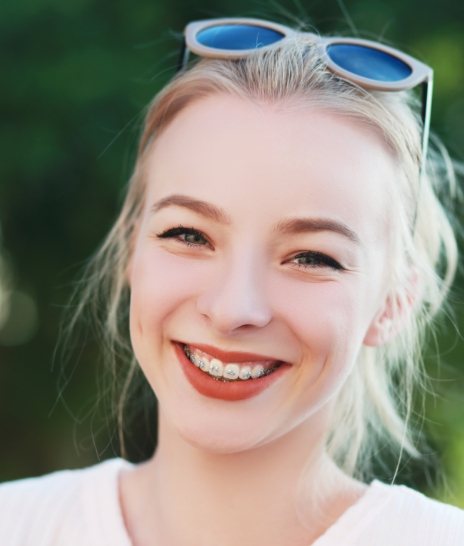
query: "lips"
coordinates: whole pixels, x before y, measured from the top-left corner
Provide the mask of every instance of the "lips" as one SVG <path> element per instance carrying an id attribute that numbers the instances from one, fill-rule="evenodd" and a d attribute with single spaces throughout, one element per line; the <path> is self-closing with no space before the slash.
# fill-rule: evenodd
<path id="1" fill-rule="evenodd" d="M 269 387 L 290 369 L 290 365 L 269 356 L 252 353 L 236 352 L 226 352 L 204 344 L 186 345 L 179 342 L 173 342 L 174 348 L 180 364 L 187 379 L 197 392 L 206 397 L 231 401 L 244 400 L 258 395 Z M 254 369 L 262 368 L 262 372 L 249 377 L 238 377 L 234 380 L 227 380 L 227 376 L 223 377 L 215 377 L 206 372 L 191 361 L 184 351 L 185 347 L 196 351 L 200 350 L 213 360 L 220 359 L 228 367 L 242 365 L 242 369 L 248 368 L 250 364 L 254 364 Z"/>
<path id="2" fill-rule="evenodd" d="M 271 356 L 245 352 L 226 352 L 206 344 L 195 344 L 193 345 L 187 345 L 193 348 L 198 349 L 203 352 L 226 363 L 232 362 L 236 363 L 249 362 L 253 362 L 274 361 L 281 360 Z"/>

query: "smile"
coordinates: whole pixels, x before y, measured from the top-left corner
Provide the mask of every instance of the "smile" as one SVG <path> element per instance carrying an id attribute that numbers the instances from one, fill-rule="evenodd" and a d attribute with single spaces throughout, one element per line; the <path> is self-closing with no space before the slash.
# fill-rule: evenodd
<path id="1" fill-rule="evenodd" d="M 234 363 L 225 363 L 219 359 L 197 349 L 187 345 L 183 345 L 183 350 L 190 362 L 202 371 L 217 380 L 224 381 L 243 381 L 257 379 L 269 375 L 278 369 L 283 364 L 279 361 L 266 361 Z"/>
<path id="2" fill-rule="evenodd" d="M 248 353 L 225 352 L 208 346 L 201 345 L 202 349 L 209 349 L 213 355 L 200 349 L 199 347 L 179 342 L 173 342 L 174 350 L 185 376 L 192 387 L 200 394 L 209 398 L 220 399 L 226 401 L 237 401 L 249 399 L 258 395 L 279 381 L 293 366 L 286 362 L 270 358 L 266 356 Z"/>

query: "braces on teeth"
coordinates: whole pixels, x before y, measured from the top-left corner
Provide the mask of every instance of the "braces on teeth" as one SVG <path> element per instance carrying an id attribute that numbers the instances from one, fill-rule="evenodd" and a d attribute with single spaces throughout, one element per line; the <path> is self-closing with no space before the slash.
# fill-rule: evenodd
<path id="1" fill-rule="evenodd" d="M 235 363 L 224 364 L 219 360 L 215 358 L 207 359 L 199 356 L 191 351 L 188 346 L 184 345 L 183 349 L 186 355 L 195 366 L 215 379 L 225 381 L 230 381 L 256 379 L 268 375 L 277 369 L 279 365 L 266 369 L 260 364 L 252 366 L 247 365 L 243 366 Z"/>

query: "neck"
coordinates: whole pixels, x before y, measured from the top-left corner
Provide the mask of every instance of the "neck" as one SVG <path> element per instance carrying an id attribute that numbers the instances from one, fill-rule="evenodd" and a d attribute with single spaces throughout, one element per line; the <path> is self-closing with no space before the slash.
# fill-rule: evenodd
<path id="1" fill-rule="evenodd" d="M 135 511 L 140 522 L 136 526 L 139 531 L 144 527 L 139 519 L 144 514 L 152 523 L 152 529 L 137 540 L 134 544 L 174 544 L 182 546 L 219 544 L 229 546 L 239 543 L 256 546 L 264 544 L 269 546 L 287 544 L 306 546 L 332 524 L 346 508 L 346 495 L 340 495 L 340 491 L 353 493 L 353 482 L 340 472 L 324 453 L 324 436 L 313 423 L 299 426 L 282 438 L 253 449 L 238 453 L 220 454 L 203 450 L 188 443 L 161 416 L 158 447 L 154 457 L 140 468 L 136 490 L 140 506 Z"/>

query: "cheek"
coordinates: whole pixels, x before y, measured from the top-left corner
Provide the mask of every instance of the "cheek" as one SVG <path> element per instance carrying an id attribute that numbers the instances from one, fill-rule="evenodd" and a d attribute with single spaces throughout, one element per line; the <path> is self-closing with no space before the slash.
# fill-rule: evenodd
<path id="1" fill-rule="evenodd" d="M 194 295 L 202 278 L 201 267 L 190 264 L 188 268 L 185 267 L 185 261 L 181 257 L 156 249 L 143 249 L 135 253 L 131 266 L 131 274 L 130 278 L 131 294 L 130 316 L 131 334 L 132 338 L 147 335 L 153 335 L 161 330 L 165 321 L 185 301 Z"/>
<path id="2" fill-rule="evenodd" d="M 326 360 L 330 360 L 333 366 L 343 366 L 346 361 L 351 361 L 350 356 L 358 350 L 362 343 L 367 325 L 367 314 L 360 298 L 360 291 L 356 282 L 329 281 L 288 284 L 279 288 L 275 286 L 275 293 L 281 293 L 280 305 L 282 309 L 286 309 L 286 318 L 292 329 L 302 345 L 305 353 L 302 357 L 317 361 L 321 368 Z"/>

